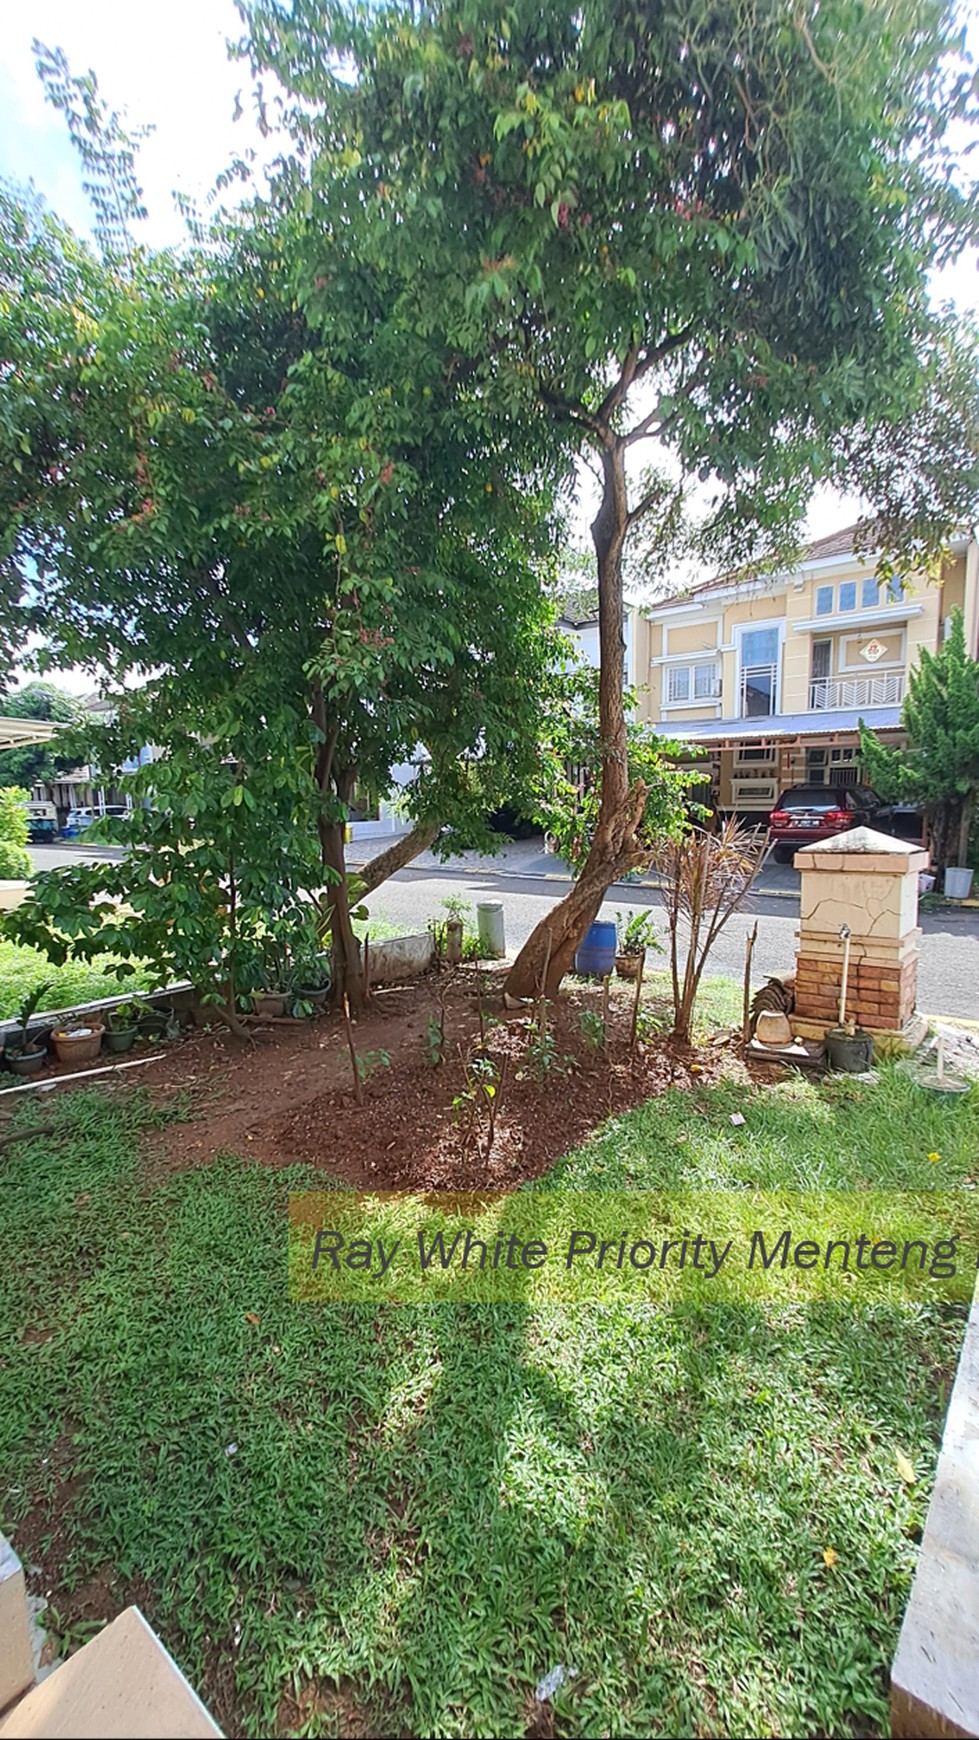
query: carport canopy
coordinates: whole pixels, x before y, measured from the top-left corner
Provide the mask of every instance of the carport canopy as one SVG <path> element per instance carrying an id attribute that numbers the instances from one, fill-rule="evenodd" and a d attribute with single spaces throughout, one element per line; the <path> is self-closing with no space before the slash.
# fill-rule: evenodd
<path id="1" fill-rule="evenodd" d="M 49 741 L 59 728 L 58 722 L 0 716 L 0 751 L 36 745 Z"/>

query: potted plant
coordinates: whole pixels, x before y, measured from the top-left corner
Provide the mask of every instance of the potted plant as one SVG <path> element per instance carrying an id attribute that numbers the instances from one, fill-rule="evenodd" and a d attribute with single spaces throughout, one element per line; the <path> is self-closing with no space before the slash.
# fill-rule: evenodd
<path id="1" fill-rule="evenodd" d="M 107 1012 L 104 1042 L 106 1051 L 113 1054 L 122 1054 L 128 1052 L 134 1044 L 138 1033 L 138 1008 L 135 1003 L 128 1001 L 114 1007 Z"/>
<path id="2" fill-rule="evenodd" d="M 325 1004 L 331 989 L 330 958 L 325 954 L 315 954 L 301 957 L 294 967 L 292 975 L 293 987 L 293 1013 L 310 1013 Z M 300 1004 L 308 1007 L 297 1009 Z"/>
<path id="3" fill-rule="evenodd" d="M 95 1018 L 70 1018 L 62 1027 L 54 1029 L 52 1041 L 59 1063 L 76 1064 L 92 1061 L 99 1056 L 104 1032 L 104 1024 Z"/>
<path id="4" fill-rule="evenodd" d="M 5 1050 L 6 1060 L 15 1074 L 26 1076 L 37 1074 L 45 1064 L 47 1051 L 46 1042 L 49 1029 L 41 1028 L 29 1031 L 30 1021 L 42 1000 L 50 990 L 53 982 L 45 982 L 38 985 L 23 1000 L 18 1011 L 19 1027 L 13 1038 L 7 1040 Z"/>
<path id="5" fill-rule="evenodd" d="M 135 1017 L 137 1033 L 141 1036 L 156 1040 L 164 1037 L 175 1038 L 179 1033 L 179 1019 L 172 1008 L 162 1007 L 136 999 L 131 1006 Z"/>
<path id="6" fill-rule="evenodd" d="M 277 1018 L 285 1015 L 292 1000 L 294 977 L 285 943 L 269 933 L 260 940 L 261 958 L 257 973 L 257 982 L 251 992 L 254 1011 L 261 1018 Z"/>
<path id="7" fill-rule="evenodd" d="M 647 950 L 659 947 L 655 934 L 655 923 L 653 914 L 649 909 L 623 915 L 620 911 L 616 916 L 617 945 L 616 970 L 619 976 L 628 979 L 638 978 L 643 957 Z"/>

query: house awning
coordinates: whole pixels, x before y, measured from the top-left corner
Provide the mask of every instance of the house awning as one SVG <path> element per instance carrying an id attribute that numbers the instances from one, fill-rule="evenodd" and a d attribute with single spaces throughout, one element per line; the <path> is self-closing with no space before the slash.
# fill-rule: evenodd
<path id="1" fill-rule="evenodd" d="M 791 715 L 774 715 L 734 720 L 715 719 L 655 724 L 654 729 L 658 736 L 684 742 L 705 743 L 717 741 L 756 741 L 764 739 L 819 737 L 836 733 L 856 733 L 860 719 L 873 730 L 894 730 L 900 727 L 901 707 L 873 707 L 862 710 L 829 710 Z"/>
<path id="2" fill-rule="evenodd" d="M 49 741 L 60 727 L 56 722 L 32 720 L 23 718 L 0 716 L 0 751 L 31 746 Z"/>

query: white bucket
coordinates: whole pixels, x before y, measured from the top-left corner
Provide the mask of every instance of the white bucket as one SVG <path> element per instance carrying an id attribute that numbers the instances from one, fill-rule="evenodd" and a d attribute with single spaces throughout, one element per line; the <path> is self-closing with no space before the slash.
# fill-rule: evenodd
<path id="1" fill-rule="evenodd" d="M 481 954 L 487 958 L 503 958 L 506 954 L 504 912 L 502 902 L 496 901 L 477 902 L 476 910 L 478 934 Z"/>
<path id="2" fill-rule="evenodd" d="M 954 867 L 947 867 L 944 876 L 944 893 L 949 899 L 964 900 L 969 898 L 973 877 L 973 872 L 970 868 Z"/>

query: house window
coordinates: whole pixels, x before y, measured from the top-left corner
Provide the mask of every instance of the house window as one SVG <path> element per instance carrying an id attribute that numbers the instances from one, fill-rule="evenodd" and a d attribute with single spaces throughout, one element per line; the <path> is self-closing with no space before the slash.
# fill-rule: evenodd
<path id="1" fill-rule="evenodd" d="M 720 692 L 719 670 L 716 662 L 694 665 L 694 695 L 696 699 L 707 699 L 716 698 Z"/>
<path id="2" fill-rule="evenodd" d="M 774 745 L 762 745 L 760 746 L 740 746 L 736 752 L 736 761 L 737 765 L 752 764 L 770 764 L 776 761 L 776 750 Z"/>
<path id="3" fill-rule="evenodd" d="M 669 667 L 667 678 L 667 704 L 683 704 L 695 700 L 716 699 L 720 693 L 720 671 L 716 662 Z"/>
<path id="4" fill-rule="evenodd" d="M 879 600 L 879 584 L 876 576 L 868 576 L 862 581 L 861 601 L 862 607 L 866 609 L 875 607 Z"/>
<path id="5" fill-rule="evenodd" d="M 743 630 L 740 645 L 740 717 L 771 716 L 777 711 L 778 667 L 780 652 L 780 635 L 777 627 Z"/>
<path id="6" fill-rule="evenodd" d="M 855 581 L 840 583 L 838 608 L 840 612 L 848 612 L 856 609 L 857 597 L 857 585 Z"/>
<path id="7" fill-rule="evenodd" d="M 832 615 L 834 590 L 832 586 L 821 586 L 816 589 L 815 602 L 816 616 Z"/>
<path id="8" fill-rule="evenodd" d="M 671 667 L 668 672 L 667 691 L 667 698 L 669 703 L 687 702 L 690 698 L 690 667 L 686 666 Z"/>

